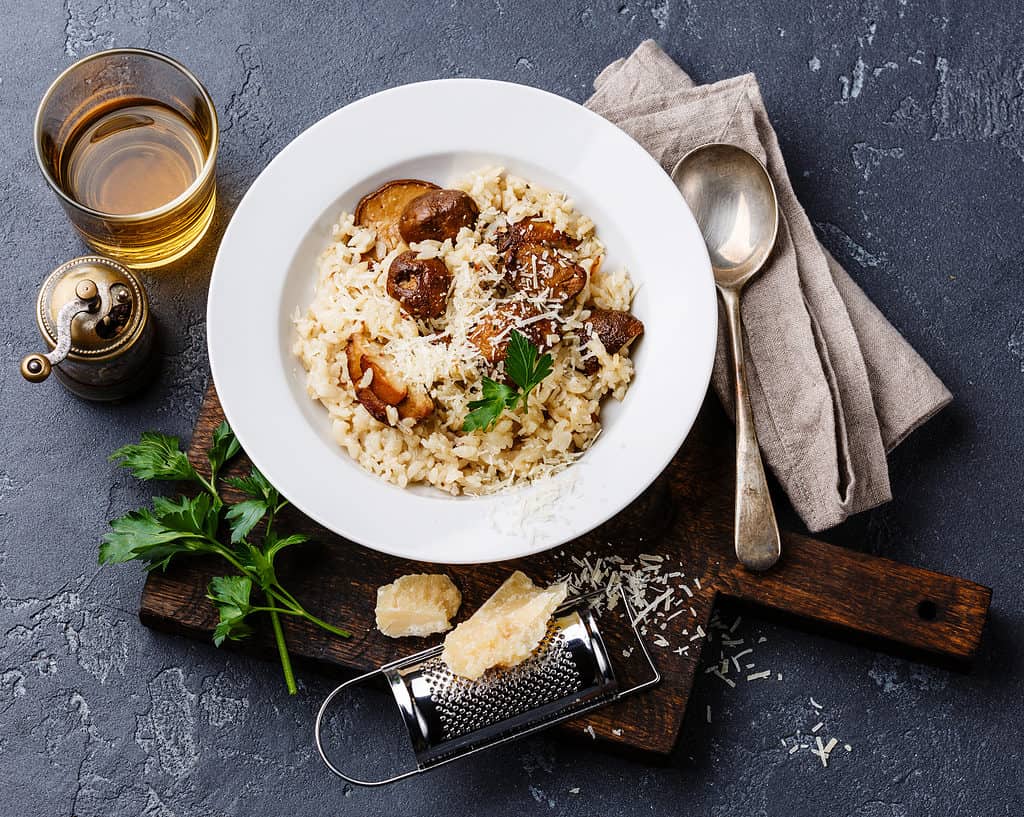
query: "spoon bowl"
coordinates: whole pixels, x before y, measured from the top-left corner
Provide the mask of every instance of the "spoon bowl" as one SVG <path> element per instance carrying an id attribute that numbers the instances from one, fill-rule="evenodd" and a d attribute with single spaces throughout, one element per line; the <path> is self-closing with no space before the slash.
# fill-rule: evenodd
<path id="1" fill-rule="evenodd" d="M 689 205 L 705 239 L 718 286 L 741 287 L 757 273 L 769 256 L 776 240 L 779 219 L 776 195 L 773 183 L 764 166 L 749 152 L 730 144 L 712 144 L 695 149 L 683 157 L 672 171 L 672 177 Z"/>
<path id="2" fill-rule="evenodd" d="M 734 145 L 714 143 L 696 148 L 684 156 L 671 172 L 673 180 L 690 207 L 703 235 L 727 316 L 734 371 L 737 453 L 734 534 L 735 549 L 739 561 L 750 570 L 766 570 L 775 564 L 781 555 L 781 544 L 757 439 L 746 379 L 740 293 L 749 281 L 760 272 L 772 252 L 778 231 L 779 213 L 775 189 L 767 170 L 751 153 Z"/>

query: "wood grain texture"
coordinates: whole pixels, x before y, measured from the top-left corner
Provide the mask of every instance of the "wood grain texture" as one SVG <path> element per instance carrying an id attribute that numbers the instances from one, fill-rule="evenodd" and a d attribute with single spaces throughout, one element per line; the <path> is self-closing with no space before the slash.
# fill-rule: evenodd
<path id="1" fill-rule="evenodd" d="M 804 536 L 784 533 L 782 561 L 767 574 L 752 574 L 738 565 L 732 550 L 733 434 L 713 398 L 707 402 L 689 438 L 666 471 L 626 510 L 588 535 L 566 546 L 525 559 L 486 565 L 445 567 L 463 592 L 461 619 L 477 608 L 513 569 L 521 569 L 540 583 L 550 581 L 572 570 L 571 556 L 618 554 L 628 559 L 641 552 L 671 554 L 701 586 L 691 601 L 696 616 L 679 616 L 668 623 L 668 637 L 708 626 L 719 593 L 850 634 L 868 637 L 894 648 L 958 663 L 969 662 L 978 648 L 992 591 L 971 582 L 835 546 Z M 342 670 L 363 671 L 423 648 L 423 639 L 388 640 L 373 629 L 376 588 L 405 573 L 435 571 L 439 568 L 377 553 L 336 536 L 290 508 L 281 516 L 282 529 L 307 532 L 313 541 L 282 554 L 280 572 L 283 582 L 317 616 L 353 631 L 352 639 L 339 639 L 300 621 L 284 621 L 289 647 L 295 657 Z M 652 648 L 664 680 L 658 687 L 562 727 L 578 735 L 590 726 L 598 739 L 626 748 L 664 756 L 676 745 L 704 640 L 693 640 L 686 654 Z M 219 562 L 193 560 L 176 563 L 165 573 L 150 573 L 141 599 L 140 616 L 145 625 L 208 640 L 217 616 L 205 596 L 206 584 L 223 569 Z M 198 468 L 205 468 L 205 450 L 223 414 L 211 385 L 198 419 L 189 455 Z M 628 633 L 605 617 L 601 624 L 614 659 Z M 272 643 L 265 631 L 246 647 L 273 655 Z M 617 666 L 623 685 L 639 679 L 638 667 Z M 249 463 L 242 456 L 228 472 L 248 471 Z"/>

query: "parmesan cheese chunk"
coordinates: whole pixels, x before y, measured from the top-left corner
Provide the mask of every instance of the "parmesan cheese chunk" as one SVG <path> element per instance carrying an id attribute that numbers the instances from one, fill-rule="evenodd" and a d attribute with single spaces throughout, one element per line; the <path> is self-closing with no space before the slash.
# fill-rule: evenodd
<path id="1" fill-rule="evenodd" d="M 377 592 L 376 619 L 377 627 L 384 635 L 395 638 L 407 636 L 425 636 L 450 630 L 450 620 L 457 612 L 461 603 L 461 593 L 447 575 L 435 574 L 413 574 L 400 577 L 390 584 L 380 587 Z"/>
<path id="2" fill-rule="evenodd" d="M 473 680 L 479 678 L 488 669 L 495 666 L 512 667 L 527 659 L 547 632 L 548 620 L 567 595 L 565 583 L 558 583 L 546 588 L 537 587 L 523 572 L 515 571 L 501 586 L 468 620 L 460 624 L 445 639 L 442 658 L 454 674 Z"/>

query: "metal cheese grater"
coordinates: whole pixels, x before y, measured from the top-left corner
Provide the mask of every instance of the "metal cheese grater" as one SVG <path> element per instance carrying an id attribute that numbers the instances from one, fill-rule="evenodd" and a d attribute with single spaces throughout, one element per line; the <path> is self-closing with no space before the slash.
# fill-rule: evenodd
<path id="1" fill-rule="evenodd" d="M 650 678 L 627 689 L 620 689 L 590 604 L 596 592 L 570 600 L 557 609 L 539 646 L 525 662 L 511 669 L 493 669 L 474 682 L 453 674 L 441 659 L 442 644 L 388 664 L 343 683 L 328 694 L 317 715 L 315 731 L 316 749 L 331 772 L 353 784 L 375 787 L 406 778 L 480 751 L 524 736 L 572 718 L 658 683 L 661 677 L 637 629 L 636 615 L 624 591 L 620 591 L 626 616 L 651 674 Z M 392 693 L 412 743 L 417 766 L 383 780 L 368 781 L 354 778 L 337 767 L 326 755 L 321 734 L 323 718 L 337 696 L 347 688 L 380 676 Z"/>

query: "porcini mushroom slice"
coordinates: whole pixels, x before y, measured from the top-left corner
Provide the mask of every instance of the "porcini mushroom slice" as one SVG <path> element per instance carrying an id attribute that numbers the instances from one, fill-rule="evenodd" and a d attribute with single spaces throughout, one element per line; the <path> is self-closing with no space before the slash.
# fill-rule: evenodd
<path id="1" fill-rule="evenodd" d="M 409 389 L 408 395 L 397 407 L 400 418 L 404 419 L 411 418 L 418 420 L 423 419 L 434 412 L 434 404 L 423 386 L 416 385 Z"/>
<path id="2" fill-rule="evenodd" d="M 368 354 L 364 354 L 361 359 L 361 366 L 364 372 L 368 369 L 373 369 L 373 376 L 369 388 L 386 404 L 396 406 L 404 400 L 409 392 L 406 385 L 397 379 L 388 371 L 380 360 Z"/>
<path id="3" fill-rule="evenodd" d="M 598 337 L 609 355 L 615 355 L 644 332 L 644 326 L 642 322 L 627 311 L 594 308 L 586 322 L 587 325 L 577 330 L 583 359 L 583 369 L 586 374 L 594 374 L 600 367 L 599 359 L 585 348 L 594 334 Z"/>
<path id="4" fill-rule="evenodd" d="M 373 418 L 384 424 L 388 424 L 389 420 L 387 414 L 387 404 L 376 395 L 370 387 L 362 388 L 357 387 L 355 391 L 356 398 Z"/>
<path id="5" fill-rule="evenodd" d="M 564 303 L 578 294 L 586 286 L 587 274 L 580 266 L 559 255 L 552 249 L 540 244 L 524 244 L 518 246 L 505 266 L 506 281 L 516 290 L 535 297 L 545 292 L 549 299 Z"/>
<path id="6" fill-rule="evenodd" d="M 412 417 L 419 420 L 433 412 L 433 403 L 422 386 L 409 387 L 390 367 L 388 357 L 378 344 L 359 334 L 351 337 L 346 347 L 346 355 L 349 373 L 357 399 L 376 420 L 388 424 L 387 405 L 397 407 L 399 418 Z M 367 371 L 372 371 L 372 377 L 368 385 L 362 387 L 361 383 Z"/>
<path id="7" fill-rule="evenodd" d="M 534 296 L 546 292 L 548 298 L 564 303 L 579 293 L 586 284 L 588 274 L 567 255 L 576 248 L 579 242 L 558 230 L 549 221 L 523 220 L 510 226 L 497 241 L 497 248 L 504 257 L 505 276 L 510 286 L 521 292 Z"/>
<path id="8" fill-rule="evenodd" d="M 424 319 L 438 318 L 445 313 L 452 277 L 444 261 L 439 258 L 418 258 L 415 251 L 410 250 L 402 253 L 393 259 L 389 268 L 386 287 L 389 295 L 400 303 L 407 312 L 414 317 Z"/>
<path id="9" fill-rule="evenodd" d="M 402 237 L 399 228 L 399 221 L 402 213 L 410 201 L 427 192 L 438 189 L 437 185 L 426 181 L 415 179 L 400 179 L 387 182 L 361 199 L 355 208 L 354 217 L 356 225 L 375 228 L 378 240 L 384 243 L 387 251 L 391 251 L 402 244 Z"/>
<path id="10" fill-rule="evenodd" d="M 494 365 L 505 359 L 512 329 L 516 329 L 541 350 L 548 348 L 547 336 L 556 334 L 556 326 L 552 319 L 538 317 L 543 313 L 533 304 L 526 301 L 514 301 L 501 304 L 492 312 L 483 317 L 469 334 L 468 339 L 478 350 L 487 362 Z"/>
<path id="11" fill-rule="evenodd" d="M 471 196 L 461 190 L 442 189 L 428 191 L 409 201 L 402 213 L 399 222 L 399 230 L 402 237 L 408 243 L 430 240 L 443 241 L 447 239 L 454 240 L 463 227 L 473 227 L 479 215 L 479 208 Z"/>
<path id="12" fill-rule="evenodd" d="M 346 345 L 345 350 L 348 371 L 351 382 L 356 386 L 361 381 L 363 374 L 361 360 L 364 350 L 361 340 L 357 336 L 353 336 Z"/>
<path id="13" fill-rule="evenodd" d="M 579 242 L 563 232 L 558 230 L 549 221 L 529 219 L 520 221 L 513 224 L 499 237 L 497 248 L 498 252 L 505 252 L 518 244 L 528 243 L 543 244 L 556 249 L 573 250 L 578 247 Z"/>

